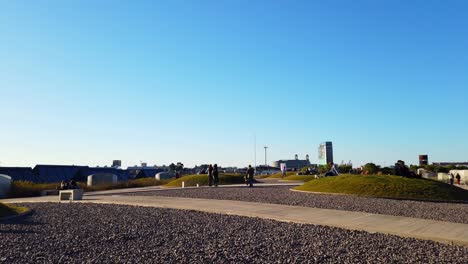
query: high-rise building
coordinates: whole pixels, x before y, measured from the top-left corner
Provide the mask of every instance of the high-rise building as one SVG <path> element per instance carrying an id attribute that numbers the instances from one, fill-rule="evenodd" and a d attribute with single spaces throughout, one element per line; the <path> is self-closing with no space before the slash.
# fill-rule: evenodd
<path id="1" fill-rule="evenodd" d="M 332 142 L 323 142 L 325 143 L 321 143 L 319 147 L 319 157 L 318 157 L 321 164 L 324 165 L 331 163 L 334 163 L 333 158 L 333 149 Z"/>
<path id="2" fill-rule="evenodd" d="M 419 165 L 422 166 L 428 165 L 428 155 L 419 155 Z"/>

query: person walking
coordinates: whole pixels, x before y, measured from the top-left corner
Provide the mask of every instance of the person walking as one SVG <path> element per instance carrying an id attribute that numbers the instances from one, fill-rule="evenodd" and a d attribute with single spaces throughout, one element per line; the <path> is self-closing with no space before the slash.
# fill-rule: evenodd
<path id="1" fill-rule="evenodd" d="M 457 181 L 457 184 L 460 185 L 461 176 L 457 173 L 456 177 L 455 177 Z"/>
<path id="2" fill-rule="evenodd" d="M 213 184 L 213 166 L 210 164 L 208 168 L 208 178 L 209 186 L 212 186 Z"/>
<path id="3" fill-rule="evenodd" d="M 249 165 L 246 175 L 246 184 L 250 186 L 248 187 L 253 187 L 254 176 L 255 172 L 254 167 L 253 169 L 251 165 Z"/>
<path id="4" fill-rule="evenodd" d="M 452 185 L 454 184 L 454 176 L 451 172 L 450 175 L 450 179 L 449 177 L 450 185 Z"/>
<path id="5" fill-rule="evenodd" d="M 218 168 L 217 164 L 214 164 L 213 170 L 213 174 L 214 186 L 217 187 L 219 183 L 219 175 Z"/>

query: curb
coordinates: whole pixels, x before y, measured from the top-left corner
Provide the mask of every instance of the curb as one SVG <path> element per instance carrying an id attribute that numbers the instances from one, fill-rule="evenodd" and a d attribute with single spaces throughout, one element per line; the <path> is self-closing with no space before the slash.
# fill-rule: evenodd
<path id="1" fill-rule="evenodd" d="M 0 218 L 0 222 L 6 221 L 22 217 L 26 216 L 32 213 L 32 210 L 28 208 L 25 212 L 10 216 L 2 217 Z"/>

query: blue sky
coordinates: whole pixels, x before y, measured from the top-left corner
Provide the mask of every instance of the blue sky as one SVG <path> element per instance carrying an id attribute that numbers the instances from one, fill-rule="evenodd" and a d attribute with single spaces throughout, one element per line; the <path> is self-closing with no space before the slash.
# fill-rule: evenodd
<path id="1" fill-rule="evenodd" d="M 0 95 L 1 101 L 0 166 L 32 166 L 40 163 L 106 165 L 114 159 L 122 159 L 125 166 L 145 162 L 157 165 L 180 161 L 189 166 L 204 163 L 244 166 L 254 161 L 253 139 L 256 134 L 258 164 L 263 162 L 263 145 L 269 145 L 268 160 L 292 158 L 297 154 L 302 157 L 309 153 L 313 162 L 317 162 L 317 146 L 324 141 L 333 141 L 336 162 L 351 160 L 356 166 L 368 162 L 389 165 L 399 159 L 416 164 L 418 154 L 428 154 L 430 161 L 468 161 L 468 22 L 466 1 L 155 1 L 6 1 L 0 1 Z"/>

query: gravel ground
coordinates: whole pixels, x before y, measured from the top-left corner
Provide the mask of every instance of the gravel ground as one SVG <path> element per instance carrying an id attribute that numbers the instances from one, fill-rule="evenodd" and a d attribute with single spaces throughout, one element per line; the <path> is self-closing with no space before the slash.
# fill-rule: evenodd
<path id="1" fill-rule="evenodd" d="M 147 196 L 164 196 L 194 198 L 216 199 L 246 201 L 300 206 L 331 209 L 366 212 L 371 213 L 421 218 L 461 223 L 468 224 L 468 204 L 452 203 L 423 202 L 415 201 L 372 198 L 351 196 L 316 194 L 295 192 L 288 190 L 293 187 L 284 186 L 262 187 L 257 186 L 253 188 L 241 187 L 217 188 L 204 188 L 177 190 L 167 190 L 126 194 L 124 195 Z"/>
<path id="2" fill-rule="evenodd" d="M 287 223 L 244 217 L 213 214 L 191 211 L 168 209 L 94 204 L 71 204 L 44 203 L 26 205 L 34 210 L 33 214 L 14 222 L 0 222 L 0 263 L 120 263 L 124 262 L 133 263 L 442 263 L 468 263 L 468 248 L 445 245 L 434 242 L 356 231 L 350 231 L 328 227 Z"/>

